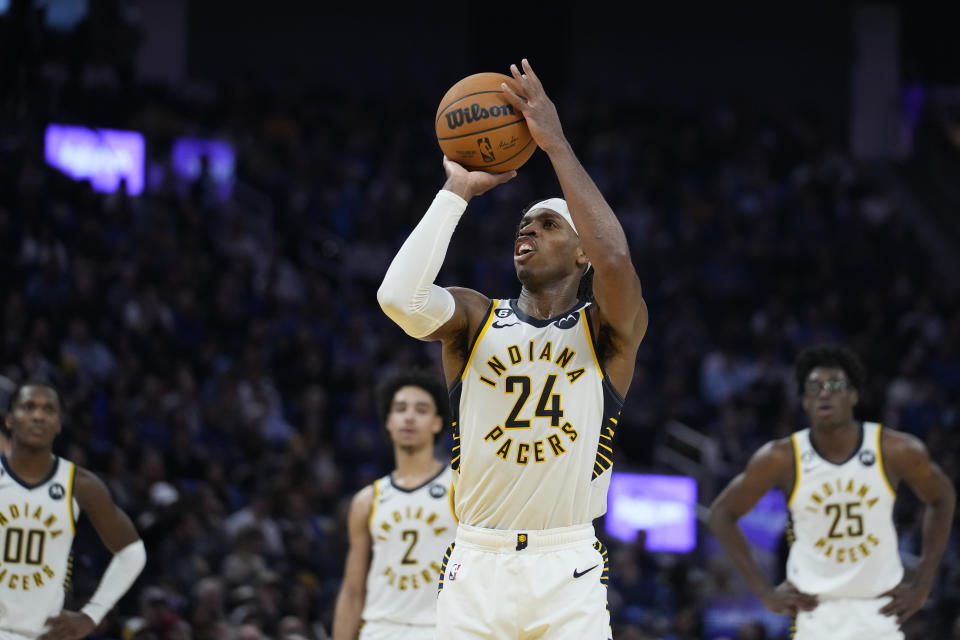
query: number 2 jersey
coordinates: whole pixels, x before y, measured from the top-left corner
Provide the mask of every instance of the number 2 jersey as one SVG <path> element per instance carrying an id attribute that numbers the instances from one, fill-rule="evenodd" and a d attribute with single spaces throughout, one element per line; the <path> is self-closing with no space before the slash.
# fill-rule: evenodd
<path id="1" fill-rule="evenodd" d="M 408 490 L 395 486 L 390 474 L 374 481 L 374 495 L 369 522 L 372 545 L 372 558 L 366 581 L 366 595 L 362 617 L 365 622 L 375 621 L 411 625 L 434 625 L 436 621 L 436 597 L 444 554 L 456 535 L 457 522 L 453 514 L 451 488 L 451 469 L 445 466 L 442 471 L 419 487 Z"/>
<path id="2" fill-rule="evenodd" d="M 800 591 L 821 596 L 856 598 L 874 598 L 898 584 L 903 574 L 893 516 L 895 494 L 884 472 L 881 445 L 881 425 L 865 421 L 862 425 L 860 446 L 848 460 L 840 464 L 831 463 L 818 454 L 811 440 L 809 428 L 793 434 L 796 471 L 796 484 L 788 504 L 794 534 L 787 562 L 787 577 Z"/>
<path id="3" fill-rule="evenodd" d="M 581 302 L 562 315 L 541 321 L 519 310 L 516 300 L 494 300 L 476 339 L 460 378 L 451 388 L 455 441 L 452 461 L 457 515 L 461 523 L 493 529 L 550 529 L 590 523 L 605 512 L 613 455 L 613 436 L 624 401 L 599 366 L 588 314 L 590 303 Z"/>
<path id="4" fill-rule="evenodd" d="M 75 465 L 62 458 L 55 458 L 49 476 L 38 483 L 27 483 L 13 473 L 5 456 L 0 456 L 0 629 L 30 636 L 38 635 L 43 629 L 46 618 L 59 614 L 63 606 L 70 554 L 79 510 L 73 495 Z"/>

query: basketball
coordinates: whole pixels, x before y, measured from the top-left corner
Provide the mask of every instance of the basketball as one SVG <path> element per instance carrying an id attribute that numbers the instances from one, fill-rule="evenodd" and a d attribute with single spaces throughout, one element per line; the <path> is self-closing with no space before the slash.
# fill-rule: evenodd
<path id="1" fill-rule="evenodd" d="M 524 164 L 531 156 L 537 147 L 531 136 L 523 115 L 507 100 L 501 88 L 503 81 L 515 86 L 513 79 L 501 73 L 484 72 L 466 77 L 451 87 L 442 98 L 436 115 L 435 128 L 439 145 L 445 155 L 470 170 L 481 170 L 498 173 L 514 170 Z"/>

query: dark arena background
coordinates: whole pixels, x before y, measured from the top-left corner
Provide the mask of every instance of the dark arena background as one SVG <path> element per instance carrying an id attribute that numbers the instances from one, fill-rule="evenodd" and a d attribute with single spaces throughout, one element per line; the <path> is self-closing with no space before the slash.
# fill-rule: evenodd
<path id="1" fill-rule="evenodd" d="M 616 439 L 617 490 L 611 492 L 608 516 L 594 523 L 611 550 L 609 602 L 616 639 L 787 638 L 790 620 L 764 612 L 705 527 L 706 507 L 762 443 L 803 426 L 791 364 L 799 349 L 818 342 L 843 342 L 864 358 L 868 379 L 856 415 L 919 436 L 956 484 L 960 457 L 960 11 L 914 3 L 683 3 L 646 8 L 603 2 L 503 3 L 229 2 L 225 0 L 0 0 L 0 388 L 6 397 L 23 379 L 49 379 L 61 388 L 67 415 L 55 451 L 95 472 L 134 520 L 148 547 L 148 565 L 133 588 L 91 637 L 105 639 L 327 639 L 346 552 L 346 510 L 353 493 L 392 468 L 390 443 L 376 413 L 373 389 L 386 374 L 414 365 L 440 373 L 439 346 L 407 338 L 379 309 L 374 296 L 388 263 L 445 180 L 432 123 L 440 97 L 461 77 L 530 59 L 558 108 L 566 135 L 626 229 L 651 315 Z M 521 206 L 560 191 L 545 155 L 539 150 L 510 183 L 474 200 L 459 225 L 438 280 L 509 298 L 519 289 L 509 255 Z M 960 639 L 960 540 L 953 533 L 929 601 L 904 627 L 909 639 Z M 784 496 L 771 492 L 741 524 L 772 580 L 781 580 L 786 550 Z M 84 520 L 78 528 L 68 606 L 80 606 L 95 588 L 109 556 Z M 904 488 L 894 509 L 904 564 L 915 565 L 921 546 L 922 505 Z"/>

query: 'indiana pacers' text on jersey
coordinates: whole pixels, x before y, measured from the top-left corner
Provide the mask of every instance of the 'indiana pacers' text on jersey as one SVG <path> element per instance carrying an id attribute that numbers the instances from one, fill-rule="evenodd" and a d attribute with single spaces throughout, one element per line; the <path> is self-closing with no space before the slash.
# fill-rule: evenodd
<path id="1" fill-rule="evenodd" d="M 457 515 L 467 525 L 498 529 L 548 529 L 588 523 L 605 512 L 612 462 L 612 441 L 623 400 L 604 374 L 597 358 L 588 318 L 589 303 L 581 303 L 559 317 L 543 320 L 532 318 L 518 308 L 515 300 L 494 300 L 459 379 L 451 389 L 455 439 L 453 462 Z"/>
<path id="2" fill-rule="evenodd" d="M 365 603 L 362 617 L 365 622 L 377 621 L 411 625 L 434 625 L 436 621 L 436 596 L 444 553 L 456 535 L 457 522 L 453 514 L 451 487 L 451 470 L 447 466 L 436 476 L 416 489 L 406 490 L 396 486 L 389 475 L 374 481 L 374 495 L 369 524 L 372 541 L 372 559 L 367 578 Z"/>
<path id="3" fill-rule="evenodd" d="M 0 460 L 0 629 L 30 636 L 38 635 L 43 629 L 46 618 L 60 614 L 64 600 L 64 590 L 78 509 L 73 496 L 74 464 L 57 457 L 47 478 L 37 483 L 26 483 L 13 474 L 4 455 Z"/>
<path id="4" fill-rule="evenodd" d="M 789 504 L 793 536 L 787 563 L 787 576 L 801 591 L 822 596 L 873 598 L 898 584 L 904 573 L 898 550 L 897 536 L 892 516 L 895 494 L 885 475 L 880 444 L 881 428 L 879 424 L 867 422 L 862 425 L 860 446 L 850 459 L 841 464 L 833 464 L 819 455 L 812 444 L 809 428 L 793 435 L 797 480 Z"/>

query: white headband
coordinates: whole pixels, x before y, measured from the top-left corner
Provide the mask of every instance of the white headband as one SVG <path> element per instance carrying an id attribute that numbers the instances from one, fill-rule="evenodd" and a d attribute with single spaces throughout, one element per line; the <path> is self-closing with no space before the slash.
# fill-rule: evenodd
<path id="1" fill-rule="evenodd" d="M 566 202 L 561 198 L 550 198 L 539 202 L 528 209 L 527 214 L 528 215 L 540 210 L 549 210 L 553 211 L 562 217 L 570 226 L 579 237 L 579 234 L 575 226 Z"/>

